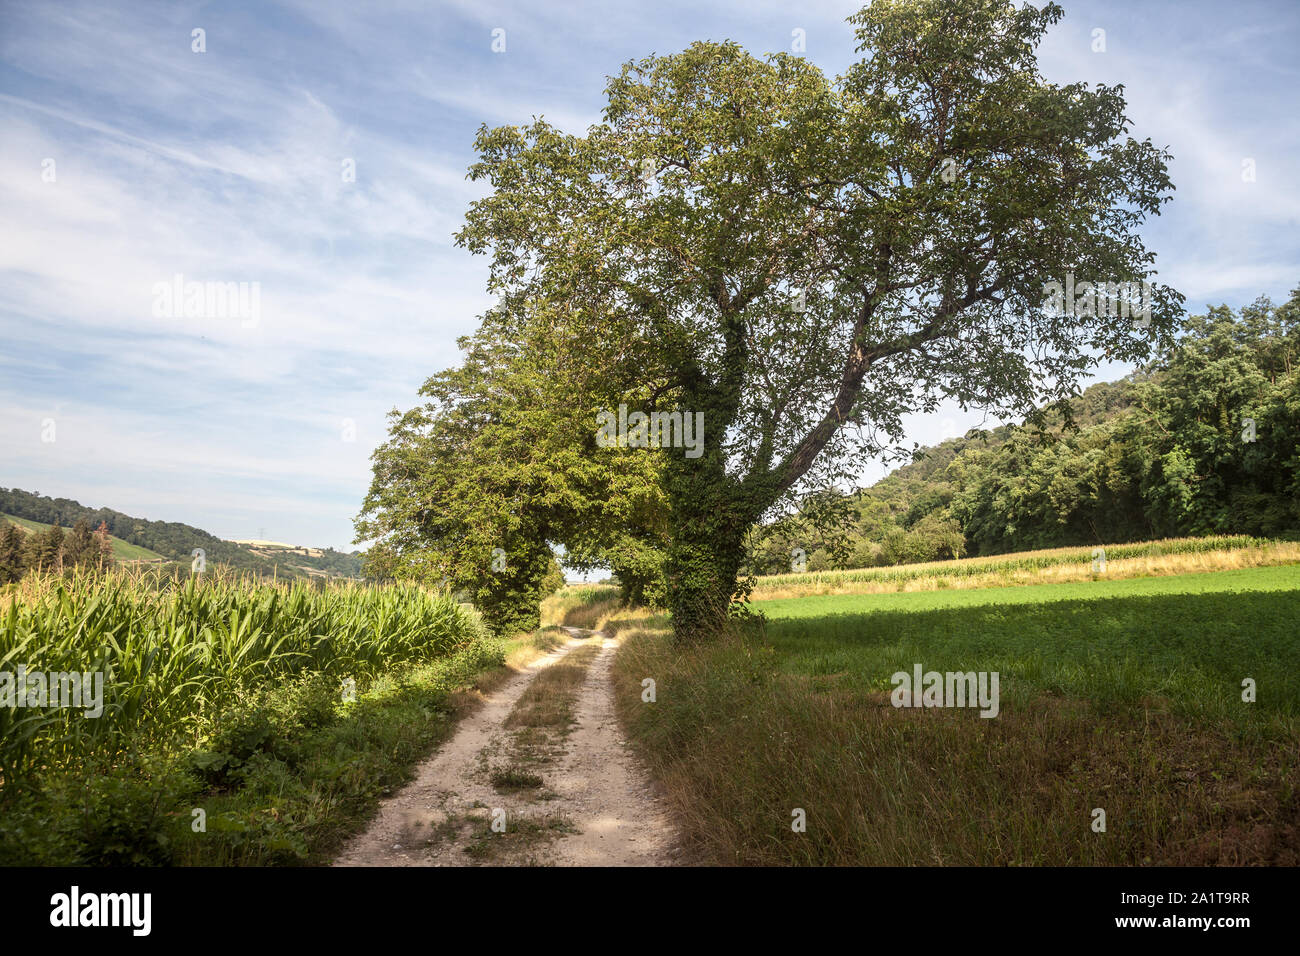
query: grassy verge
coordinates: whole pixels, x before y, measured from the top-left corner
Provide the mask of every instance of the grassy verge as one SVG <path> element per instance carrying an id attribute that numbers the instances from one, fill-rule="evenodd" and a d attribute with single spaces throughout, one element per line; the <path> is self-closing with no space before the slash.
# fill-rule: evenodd
<path id="1" fill-rule="evenodd" d="M 824 598 L 762 604 L 770 618 L 765 630 L 686 651 L 674 647 L 663 617 L 629 620 L 615 667 L 619 713 L 667 795 L 694 860 L 709 864 L 829 865 L 1300 864 L 1300 685 L 1291 670 L 1300 653 L 1300 578 L 1294 568 L 1273 568 L 1197 576 L 965 593 Z M 927 670 L 1000 671 L 1001 714 L 985 720 L 973 709 L 909 709 L 890 706 L 890 675 L 920 662 Z M 1241 681 L 1250 676 L 1259 686 L 1257 703 L 1243 703 Z M 656 679 L 656 702 L 642 703 L 642 679 Z M 1106 811 L 1106 832 L 1094 831 L 1097 808 Z"/>

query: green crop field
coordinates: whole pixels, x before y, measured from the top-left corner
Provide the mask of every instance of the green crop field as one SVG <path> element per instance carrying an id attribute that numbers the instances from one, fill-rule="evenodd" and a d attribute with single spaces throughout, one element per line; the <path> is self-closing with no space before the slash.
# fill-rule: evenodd
<path id="1" fill-rule="evenodd" d="M 762 864 L 1283 864 L 1300 864 L 1300 673 L 1300 567 L 1292 565 L 1162 577 L 984 589 L 814 596 L 754 602 L 766 621 L 712 647 L 674 648 L 665 618 L 630 612 L 614 626 L 629 633 L 616 663 L 619 709 L 682 821 L 689 849 L 700 862 Z M 990 720 L 971 707 L 894 707 L 892 674 L 923 671 L 999 673 L 1000 711 Z M 653 707 L 640 700 L 646 674 L 658 683 Z M 805 814 L 806 831 L 791 830 L 795 811 Z M 1105 812 L 1106 830 L 1093 829 L 1097 810 Z"/>
<path id="2" fill-rule="evenodd" d="M 28 576 L 0 589 L 0 855 L 0 864 L 212 864 L 316 861 L 371 811 L 383 791 L 407 778 L 411 765 L 450 728 L 448 696 L 503 660 L 503 644 L 488 635 L 479 616 L 448 595 L 410 586 L 273 584 L 228 573 L 175 581 L 163 574 L 115 572 Z M 86 674 L 82 687 L 95 689 L 71 705 L 55 700 L 56 674 Z M 191 808 L 204 809 L 208 824 L 200 838 L 190 826 Z"/>
<path id="3" fill-rule="evenodd" d="M 113 557 L 118 561 L 132 561 L 163 562 L 167 560 L 164 556 L 153 551 L 127 542 L 110 535 L 110 539 L 113 551 Z M 5 514 L 0 514 L 0 519 L 15 524 L 29 532 L 37 532 L 47 530 L 51 525 Z"/>

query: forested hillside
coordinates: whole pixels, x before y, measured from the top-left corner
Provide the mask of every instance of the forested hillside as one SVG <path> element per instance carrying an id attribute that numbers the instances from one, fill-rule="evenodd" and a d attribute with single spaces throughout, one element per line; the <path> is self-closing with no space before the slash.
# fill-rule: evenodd
<path id="1" fill-rule="evenodd" d="M 52 498 L 19 489 L 0 489 L 0 513 L 49 525 L 58 524 L 64 528 L 70 528 L 82 519 L 95 529 L 103 524 L 113 537 L 157 553 L 167 559 L 189 563 L 194 549 L 202 548 L 207 561 L 261 574 L 285 576 L 297 576 L 305 573 L 298 568 L 306 567 L 341 576 L 359 576 L 361 559 L 359 553 L 346 554 L 327 549 L 318 557 L 287 553 L 283 558 L 271 558 L 187 524 L 136 518 L 108 508 L 92 509 L 66 498 Z"/>
<path id="2" fill-rule="evenodd" d="M 1060 410 L 1047 410 L 1043 424 L 974 431 L 931 448 L 869 488 L 830 502 L 846 516 L 840 523 L 789 517 L 757 532 L 755 570 L 766 574 L 790 570 L 791 552 L 801 548 L 811 570 L 893 564 L 1052 547 L 1223 533 L 1293 537 L 1300 527 L 1300 291 L 1282 307 L 1262 299 L 1237 312 L 1223 306 L 1187 319 L 1175 344 L 1149 366 L 1122 381 L 1095 385 L 1069 402 L 1070 426 Z"/>

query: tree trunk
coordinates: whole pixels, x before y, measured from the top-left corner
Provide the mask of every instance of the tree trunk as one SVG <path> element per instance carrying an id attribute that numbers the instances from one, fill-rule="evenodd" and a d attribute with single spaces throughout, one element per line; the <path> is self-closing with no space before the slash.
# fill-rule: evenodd
<path id="1" fill-rule="evenodd" d="M 744 557 L 744 536 L 752 520 L 732 497 L 736 489 L 724 475 L 711 476 L 683 469 L 670 476 L 672 511 L 672 530 L 666 565 L 666 573 L 675 639 L 682 643 L 693 643 L 717 635 L 726 624 L 731 599 L 736 590 L 737 575 Z"/>

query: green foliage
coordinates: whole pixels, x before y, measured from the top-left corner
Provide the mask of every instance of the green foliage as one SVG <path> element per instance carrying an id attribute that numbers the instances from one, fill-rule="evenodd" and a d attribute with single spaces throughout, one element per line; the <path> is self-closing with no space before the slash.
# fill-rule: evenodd
<path id="1" fill-rule="evenodd" d="M 206 720 L 195 747 L 214 747 L 162 754 L 141 752 L 117 753 L 43 775 L 41 786 L 0 790 L 0 865 L 286 865 L 327 862 L 342 842 L 368 820 L 382 796 L 408 780 L 421 757 L 450 733 L 450 693 L 503 660 L 501 643 L 476 639 L 450 654 L 415 666 L 404 663 L 376 674 L 353 703 L 341 704 L 336 681 L 313 674 L 246 694 Z M 204 810 L 207 826 L 196 830 L 194 809 Z"/>
<path id="2" fill-rule="evenodd" d="M 812 570 L 865 567 L 941 559 L 959 554 L 984 555 L 1036 549 L 1196 535 L 1290 536 L 1300 531 L 1300 336 L 1297 329 L 1300 289 L 1281 307 L 1263 298 L 1236 313 L 1222 306 L 1183 322 L 1178 338 L 1149 365 L 1121 382 L 1094 385 L 1059 409 L 1043 409 L 1040 422 L 970 434 L 921 451 L 918 460 L 899 469 L 869 489 L 841 497 L 841 517 L 829 527 L 814 527 L 802 512 L 761 528 L 754 537 L 752 564 L 761 574 L 789 571 L 789 550 L 802 547 Z M 1246 419 L 1254 419 L 1254 441 L 1250 441 Z"/>
<path id="3" fill-rule="evenodd" d="M 92 866 L 122 866 L 165 865 L 172 862 L 171 846 L 160 820 L 162 813 L 178 798 L 173 781 L 163 778 L 157 782 L 111 772 L 90 778 L 82 800 L 83 812 L 73 819 L 81 824 L 76 829 L 76 842 L 86 849 L 79 863 Z"/>
<path id="4" fill-rule="evenodd" d="M 667 607 L 668 587 L 665 571 L 665 553 L 658 544 L 649 544 L 629 536 L 609 550 L 608 559 L 613 572 L 612 577 L 617 580 L 623 602 L 629 605 L 657 608 Z"/>
<path id="5" fill-rule="evenodd" d="M 403 414 L 392 414 L 388 441 L 375 452 L 374 478 L 356 525 L 359 540 L 374 540 L 368 561 L 369 574 L 443 584 L 470 597 L 495 633 L 503 635 L 536 627 L 541 599 L 556 590 L 556 565 L 550 543 L 563 543 L 567 562 L 579 568 L 617 561 L 635 548 L 639 555 L 652 549 L 656 530 L 663 522 L 654 461 L 626 450 L 607 456 L 595 445 L 594 412 L 584 416 L 582 403 L 562 401 L 555 388 L 556 343 L 545 330 L 536 331 L 524 349 L 507 344 L 514 319 L 505 312 L 490 313 L 477 335 L 460 341 L 466 355 L 464 366 L 435 375 L 421 389 L 428 402 Z"/>
<path id="6" fill-rule="evenodd" d="M 62 545 L 62 567 L 67 568 L 84 568 L 98 570 L 105 570 L 113 565 L 112 547 L 105 529 L 93 532 L 88 522 L 83 518 L 77 520 Z"/>
<path id="7" fill-rule="evenodd" d="M 1033 50 L 1062 10 L 989 0 L 875 2 L 851 18 L 863 57 L 832 81 L 804 58 L 780 54 L 757 60 L 733 43 L 694 43 L 681 53 L 629 62 L 607 85 L 604 120 L 582 136 L 567 135 L 544 122 L 480 131 L 471 178 L 491 184 L 492 193 L 473 204 L 458 242 L 491 258 L 490 285 L 510 317 L 496 340 L 513 365 L 543 335 L 553 344 L 547 387 L 566 396 L 542 431 L 592 431 L 593 400 L 640 410 L 704 414 L 703 454 L 687 459 L 679 448 L 619 450 L 600 459 L 612 465 L 638 450 L 665 494 L 666 574 L 675 628 L 687 639 L 709 634 L 727 615 L 749 528 L 800 489 L 825 487 L 901 437 L 901 416 L 951 399 L 1029 415 L 1036 402 L 1066 395 L 1098 356 L 1136 360 L 1174 323 L 1182 297 L 1156 284 L 1149 331 L 1098 314 L 1044 315 L 1044 284 L 1071 270 L 1106 281 L 1138 281 L 1154 274 L 1139 228 L 1170 196 L 1165 152 L 1131 137 L 1120 87 L 1049 84 L 1038 71 Z M 511 373 L 498 366 L 490 375 L 510 391 Z"/>
<path id="8" fill-rule="evenodd" d="M 472 602 L 481 612 L 485 622 L 494 634 L 506 637 L 536 629 L 540 622 L 540 602 L 547 594 L 548 579 L 553 580 L 551 572 L 555 559 L 549 548 L 532 548 L 523 552 L 522 556 L 517 553 L 506 558 L 504 551 L 499 557 L 505 566 L 479 577 L 469 592 Z"/>
<path id="9" fill-rule="evenodd" d="M 552 595 L 566 586 L 566 579 L 563 568 L 555 556 L 551 555 L 547 572 L 543 578 L 540 590 L 543 598 Z"/>
<path id="10" fill-rule="evenodd" d="M 62 569 L 63 548 L 65 533 L 63 528 L 57 522 L 42 531 L 30 535 L 24 545 L 24 564 L 27 569 L 37 572 L 48 571 L 58 571 Z"/>
<path id="11" fill-rule="evenodd" d="M 307 756 L 302 743 L 313 731 L 334 721 L 340 704 L 339 683 L 320 672 L 312 672 L 296 680 L 241 692 L 240 696 L 213 716 L 188 759 L 194 773 L 209 786 L 236 786 L 245 779 L 251 761 L 259 754 L 268 755 L 293 767 Z"/>
<path id="12" fill-rule="evenodd" d="M 15 524 L 5 521 L 0 521 L 0 584 L 16 581 L 21 578 L 26 569 L 26 561 L 23 532 Z"/>
<path id="13" fill-rule="evenodd" d="M 1232 533 L 1274 536 L 1300 531 L 1300 416 L 1296 415 L 1300 381 L 1295 368 L 1300 346 L 1294 319 L 1300 288 L 1287 305 L 1277 308 L 1263 299 L 1235 315 L 1224 306 L 1188 319 L 1176 344 L 1130 385 L 1130 402 L 1108 420 L 1073 433 L 1053 432 L 1043 440 L 1023 428 L 984 460 L 969 461 L 953 483 L 951 514 L 961 521 L 974 554 L 1107 540 L 1138 540 L 1156 537 Z M 1254 435 L 1248 433 L 1247 418 L 1255 420 Z"/>
<path id="14" fill-rule="evenodd" d="M 382 588 L 340 584 L 322 589 L 299 582 L 277 586 L 191 577 L 180 585 L 163 579 L 79 574 L 71 578 L 25 579 L 23 593 L 13 590 L 0 623 L 0 665 L 52 672 L 102 672 L 104 715 L 88 720 L 80 710 L 65 708 L 0 708 L 0 769 L 7 784 L 22 784 L 27 776 L 95 754 L 119 753 L 147 741 L 164 749 L 201 733 L 205 714 L 219 713 L 267 685 L 293 681 L 311 673 L 331 680 L 336 690 L 347 677 L 360 684 L 387 666 L 434 660 L 484 636 L 481 622 L 449 598 L 412 585 Z"/>

